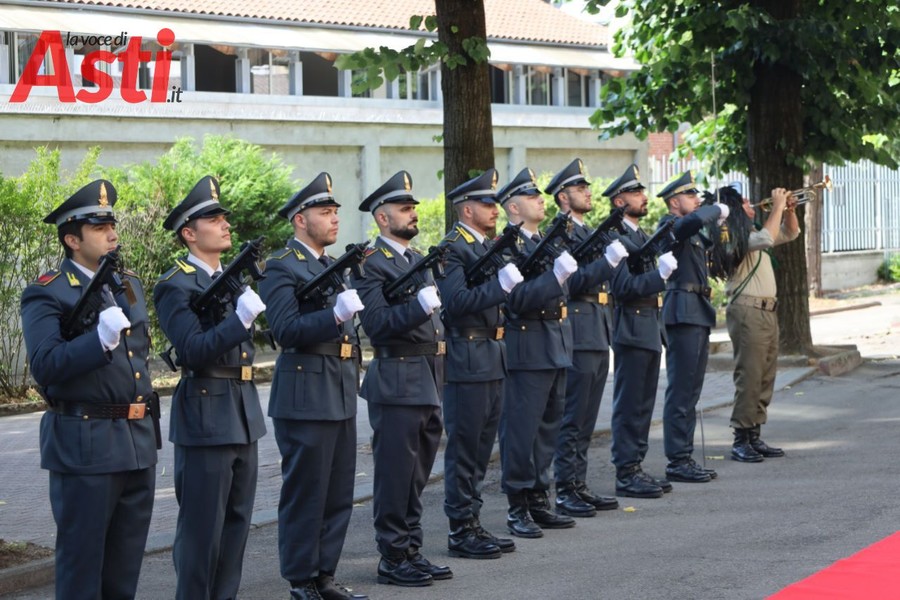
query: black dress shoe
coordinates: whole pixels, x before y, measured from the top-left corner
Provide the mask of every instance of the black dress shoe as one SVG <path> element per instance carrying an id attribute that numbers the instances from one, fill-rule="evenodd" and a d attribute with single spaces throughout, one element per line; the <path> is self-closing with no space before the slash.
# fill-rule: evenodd
<path id="1" fill-rule="evenodd" d="M 760 426 L 757 426 L 749 430 L 749 441 L 751 446 L 754 450 L 765 458 L 781 457 L 785 456 L 784 451 L 780 448 L 770 446 L 764 441 L 760 439 Z"/>
<path id="2" fill-rule="evenodd" d="M 617 473 L 616 486 L 616 495 L 622 497 L 649 498 L 658 498 L 662 497 L 664 493 L 662 488 L 656 484 L 638 468 L 636 470 L 632 469 Z"/>
<path id="3" fill-rule="evenodd" d="M 542 528 L 551 529 L 564 529 L 574 527 L 576 522 L 569 516 L 555 514 L 551 509 L 548 492 L 545 490 L 529 490 L 526 495 L 528 502 L 529 511 L 535 523 Z"/>
<path id="4" fill-rule="evenodd" d="M 474 520 L 474 528 L 479 538 L 485 539 L 490 541 L 495 545 L 499 547 L 502 553 L 507 553 L 514 552 L 516 548 L 514 540 L 507 538 L 500 538 L 493 535 L 482 527 L 477 516 Z"/>
<path id="5" fill-rule="evenodd" d="M 582 500 L 592 505 L 597 511 L 612 510 L 617 509 L 619 505 L 618 501 L 613 497 L 603 496 L 594 494 L 586 485 L 586 483 L 581 481 L 575 481 L 575 491 Z"/>
<path id="6" fill-rule="evenodd" d="M 451 579 L 453 576 L 451 569 L 447 566 L 434 565 L 416 549 L 410 547 L 407 552 L 407 561 L 415 568 L 426 574 L 430 575 L 435 580 L 442 580 Z"/>
<path id="7" fill-rule="evenodd" d="M 405 587 L 422 587 L 432 585 L 434 580 L 431 575 L 420 570 L 414 566 L 404 557 L 399 557 L 395 559 L 390 559 L 383 556 L 378 565 L 377 574 L 377 582 L 383 584 L 392 584 Z"/>
<path id="8" fill-rule="evenodd" d="M 673 489 L 673 487 L 668 479 L 664 478 L 659 478 L 651 476 L 648 474 L 644 473 L 644 477 L 649 481 L 656 485 L 662 489 L 663 493 L 670 493 Z"/>
<path id="9" fill-rule="evenodd" d="M 501 549 L 489 539 L 478 535 L 472 519 L 459 521 L 451 518 L 451 530 L 448 537 L 448 545 L 449 555 L 453 557 L 477 559 L 493 559 L 500 558 L 502 554 Z"/>
<path id="10" fill-rule="evenodd" d="M 668 479 L 681 482 L 696 483 L 703 483 L 711 481 L 710 475 L 701 468 L 693 460 L 686 459 L 670 463 L 666 468 L 666 475 Z"/>
<path id="11" fill-rule="evenodd" d="M 596 510 L 593 505 L 586 502 L 577 494 L 573 486 L 569 486 L 564 488 L 558 488 L 555 503 L 557 513 L 574 517 L 592 517 L 596 515 Z"/>
<path id="12" fill-rule="evenodd" d="M 322 600 L 322 596 L 320 595 L 314 582 L 312 581 L 305 582 L 293 584 L 290 591 L 290 600 Z"/>
<path id="13" fill-rule="evenodd" d="M 367 595 L 353 594 L 351 589 L 347 588 L 342 585 L 335 582 L 333 576 L 329 575 L 322 575 L 316 579 L 315 585 L 322 600 L 369 600 Z"/>
<path id="14" fill-rule="evenodd" d="M 507 525 L 509 532 L 516 536 L 526 538 L 539 538 L 543 536 L 541 528 L 536 524 L 531 515 L 527 505 L 516 505 L 509 508 L 507 519 Z"/>

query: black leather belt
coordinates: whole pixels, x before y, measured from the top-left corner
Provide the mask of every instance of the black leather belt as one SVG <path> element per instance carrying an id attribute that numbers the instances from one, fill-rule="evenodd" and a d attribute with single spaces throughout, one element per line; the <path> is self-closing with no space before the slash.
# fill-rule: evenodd
<path id="1" fill-rule="evenodd" d="M 570 296 L 570 300 L 579 301 L 597 304 L 605 305 L 609 304 L 609 295 L 605 292 L 598 292 L 600 293 L 588 294 L 578 294 Z"/>
<path id="2" fill-rule="evenodd" d="M 438 356 L 446 354 L 446 341 L 439 341 L 439 342 L 419 344 L 384 346 L 374 347 L 374 358 L 395 358 L 421 356 Z"/>
<path id="3" fill-rule="evenodd" d="M 470 340 L 477 339 L 503 340 L 505 332 L 504 326 L 495 328 L 447 328 L 447 334 L 449 337 L 460 338 L 465 338 Z"/>
<path id="4" fill-rule="evenodd" d="M 196 370 L 182 369 L 182 376 L 186 378 L 203 378 L 226 379 L 245 381 L 253 381 L 253 366 L 215 366 Z"/>
<path id="5" fill-rule="evenodd" d="M 661 305 L 661 298 L 657 296 L 645 297 L 636 299 L 621 303 L 624 308 L 659 308 Z"/>
<path id="6" fill-rule="evenodd" d="M 51 411 L 62 415 L 83 418 L 120 419 L 139 420 L 151 415 L 150 405 L 147 401 L 128 404 L 101 404 L 74 402 L 54 401 L 53 405 L 49 407 Z"/>
<path id="7" fill-rule="evenodd" d="M 285 349 L 284 352 L 290 354 L 306 354 L 339 357 L 343 359 L 354 358 L 359 358 L 360 354 L 360 346 L 348 343 L 319 343 L 305 346 L 299 348 Z"/>
<path id="8" fill-rule="evenodd" d="M 558 320 L 567 318 L 567 305 L 561 305 L 561 306 L 548 309 L 543 309 L 539 311 L 532 311 L 515 315 L 515 321 L 528 320 Z"/>
<path id="9" fill-rule="evenodd" d="M 708 299 L 711 297 L 711 288 L 707 286 L 691 283 L 667 282 L 666 289 L 671 290 L 685 291 L 698 294 Z"/>

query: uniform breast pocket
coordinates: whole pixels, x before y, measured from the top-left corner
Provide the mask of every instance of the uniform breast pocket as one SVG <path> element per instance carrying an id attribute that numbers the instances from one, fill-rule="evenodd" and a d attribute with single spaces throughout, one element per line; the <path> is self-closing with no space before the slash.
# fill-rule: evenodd
<path id="1" fill-rule="evenodd" d="M 393 397 L 409 397 L 418 395 L 421 390 L 421 381 L 420 377 L 422 366 L 418 363 L 425 360 L 408 357 L 400 358 L 382 359 L 381 369 L 382 379 L 381 393 L 384 400 L 388 401 Z"/>
<path id="2" fill-rule="evenodd" d="M 73 463 L 84 466 L 89 466 L 105 462 L 110 458 L 112 450 L 112 421 L 107 419 L 85 419 L 78 417 L 62 416 L 60 422 L 66 434 L 59 436 L 62 453 Z"/>
<path id="3" fill-rule="evenodd" d="M 223 433 L 223 423 L 230 412 L 230 396 L 229 381 L 224 379 L 198 379 L 188 381 L 192 384 L 188 388 L 184 397 L 184 413 L 189 434 L 196 437 L 211 437 Z"/>

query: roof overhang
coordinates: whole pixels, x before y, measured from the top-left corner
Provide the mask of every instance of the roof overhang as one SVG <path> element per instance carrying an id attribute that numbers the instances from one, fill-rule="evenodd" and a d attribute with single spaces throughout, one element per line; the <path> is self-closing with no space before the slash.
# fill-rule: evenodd
<path id="1" fill-rule="evenodd" d="M 131 39 L 138 36 L 153 40 L 161 29 L 168 28 L 174 31 L 176 42 L 321 52 L 344 53 L 385 46 L 397 50 L 415 43 L 418 35 L 374 30 L 323 27 L 291 22 L 249 20 L 192 15 L 167 14 L 79 7 L 75 8 L 42 7 L 31 5 L 5 4 L 0 15 L 0 30 L 39 32 L 47 30 L 85 34 L 116 35 L 125 31 Z M 629 71 L 638 68 L 632 60 L 615 58 L 606 49 L 491 40 L 488 44 L 491 53 L 490 62 L 497 64 L 519 64 Z"/>

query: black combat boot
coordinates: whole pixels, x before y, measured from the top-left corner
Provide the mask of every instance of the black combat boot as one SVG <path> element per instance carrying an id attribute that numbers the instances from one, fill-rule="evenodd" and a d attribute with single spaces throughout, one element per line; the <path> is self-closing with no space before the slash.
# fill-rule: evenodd
<path id="1" fill-rule="evenodd" d="M 780 457 L 786 456 L 785 455 L 784 451 L 780 448 L 770 446 L 764 441 L 760 439 L 761 425 L 757 425 L 749 430 L 749 440 L 750 444 L 754 450 L 765 458 Z"/>
<path id="2" fill-rule="evenodd" d="M 543 528 L 552 529 L 563 529 L 570 528 L 575 526 L 575 521 L 571 517 L 554 513 L 551 509 L 549 498 L 549 494 L 547 490 L 530 490 L 527 492 L 529 511 L 536 524 Z"/>
<path id="3" fill-rule="evenodd" d="M 320 595 L 314 581 L 305 581 L 303 582 L 297 582 L 293 583 L 290 592 L 290 600 L 322 600 L 322 596 Z"/>
<path id="4" fill-rule="evenodd" d="M 655 481 L 643 472 L 639 463 L 627 467 L 617 468 L 616 481 L 616 495 L 622 497 L 651 498 L 659 498 L 663 496 L 664 492 L 661 486 L 655 483 Z"/>
<path id="5" fill-rule="evenodd" d="M 598 495 L 589 489 L 584 481 L 579 481 L 575 480 L 575 491 L 581 499 L 590 504 L 598 511 L 611 510 L 618 508 L 619 504 L 617 500 L 613 497 Z"/>
<path id="6" fill-rule="evenodd" d="M 543 536 L 542 530 L 534 521 L 530 513 L 528 502 L 525 492 L 518 492 L 508 495 L 509 506 L 507 520 L 507 525 L 510 532 L 516 536 L 526 538 L 538 538 Z"/>
<path id="7" fill-rule="evenodd" d="M 756 451 L 750 443 L 750 429 L 738 428 L 734 428 L 734 440 L 731 452 L 732 459 L 741 462 L 747 462 L 751 463 L 762 462 L 764 459 L 763 455 Z"/>
<path id="8" fill-rule="evenodd" d="M 450 519 L 450 530 L 448 538 L 448 545 L 449 555 L 453 557 L 477 559 L 493 559 L 501 557 L 501 549 L 489 539 L 480 537 L 474 525 L 474 519 L 468 519 L 462 520 Z"/>
<path id="9" fill-rule="evenodd" d="M 557 483 L 555 504 L 557 513 L 574 517 L 592 517 L 596 515 L 596 510 L 594 506 L 580 497 L 575 488 L 574 481 L 567 483 Z"/>
<path id="10" fill-rule="evenodd" d="M 516 548 L 514 540 L 507 538 L 501 538 L 494 535 L 488 531 L 482 526 L 478 517 L 474 517 L 473 524 L 475 531 L 479 538 L 488 540 L 495 545 L 499 547 L 502 553 L 507 553 L 514 552 Z"/>

